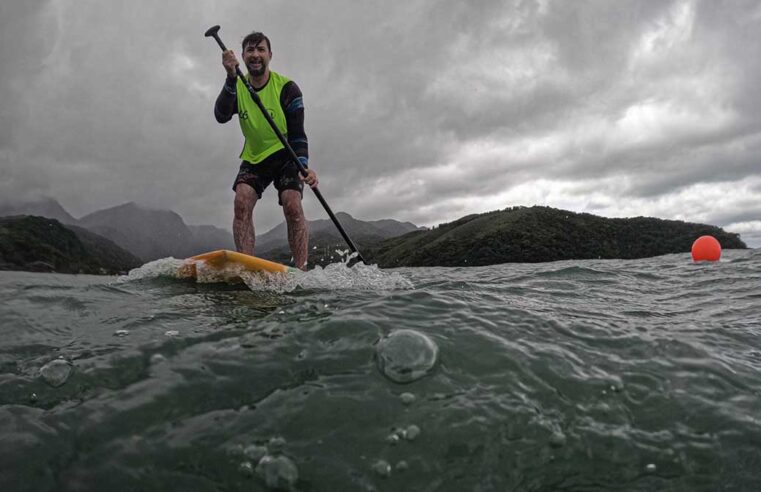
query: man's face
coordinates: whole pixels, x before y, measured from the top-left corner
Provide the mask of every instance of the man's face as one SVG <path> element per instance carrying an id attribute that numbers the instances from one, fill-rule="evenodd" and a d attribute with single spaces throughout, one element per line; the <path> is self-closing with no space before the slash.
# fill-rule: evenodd
<path id="1" fill-rule="evenodd" d="M 272 54 L 268 47 L 266 40 L 262 39 L 259 43 L 255 45 L 252 43 L 247 44 L 244 49 L 243 58 L 249 72 L 254 76 L 260 76 L 264 74 L 269 64 Z"/>

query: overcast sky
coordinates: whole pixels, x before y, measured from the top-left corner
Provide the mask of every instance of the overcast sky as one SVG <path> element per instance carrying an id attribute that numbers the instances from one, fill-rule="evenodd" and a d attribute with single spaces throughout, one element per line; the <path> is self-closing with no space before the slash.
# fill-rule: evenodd
<path id="1" fill-rule="evenodd" d="M 224 79 L 220 48 L 202 33 L 217 23 L 223 40 L 239 54 L 242 37 L 252 30 L 263 31 L 272 40 L 272 68 L 296 81 L 304 94 L 312 166 L 320 176 L 320 189 L 332 208 L 366 220 L 392 218 L 430 226 L 466 215 L 520 205 L 544 205 L 611 217 L 647 216 L 710 223 L 741 234 L 748 245 L 761 246 L 761 3 L 757 0 L 651 1 L 514 0 L 486 1 L 411 0 L 399 1 L 327 0 L 303 1 L 1 0 L 0 11 L 0 201 L 55 197 L 75 217 L 132 200 L 146 207 L 173 209 L 190 224 L 210 224 L 230 229 L 233 181 L 243 140 L 236 119 L 221 126 L 213 118 L 213 105 Z M 255 213 L 258 233 L 283 221 L 274 190 L 267 190 Z M 307 218 L 327 218 L 310 192 L 304 192 Z"/>

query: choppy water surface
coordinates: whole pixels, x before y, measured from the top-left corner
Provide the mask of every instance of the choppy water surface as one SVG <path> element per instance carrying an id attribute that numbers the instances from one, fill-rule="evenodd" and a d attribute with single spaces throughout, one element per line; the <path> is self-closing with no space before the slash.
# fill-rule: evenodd
<path id="1" fill-rule="evenodd" d="M 761 251 L 727 251 L 717 264 L 693 264 L 687 254 L 632 261 L 581 261 L 472 268 L 430 268 L 385 270 L 337 265 L 283 281 L 249 279 L 246 285 L 198 284 L 172 279 L 173 260 L 158 261 L 123 278 L 0 272 L 0 489 L 17 491 L 136 490 L 250 491 L 275 489 L 312 491 L 619 490 L 761 490 Z"/>

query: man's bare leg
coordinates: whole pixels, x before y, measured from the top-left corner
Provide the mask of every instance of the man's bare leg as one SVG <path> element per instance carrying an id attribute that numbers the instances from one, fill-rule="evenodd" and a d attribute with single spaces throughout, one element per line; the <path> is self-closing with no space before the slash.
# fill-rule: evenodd
<path id="1" fill-rule="evenodd" d="M 308 255 L 308 226 L 303 211 L 301 201 L 301 195 L 298 191 L 292 190 L 283 190 L 280 195 L 288 231 L 288 239 L 296 267 L 302 270 L 306 270 Z"/>
<path id="2" fill-rule="evenodd" d="M 254 189 L 250 186 L 244 183 L 239 183 L 236 187 L 234 205 L 233 235 L 237 251 L 253 256 L 255 243 L 255 232 L 253 222 L 253 210 L 254 206 L 257 201 L 257 195 Z"/>

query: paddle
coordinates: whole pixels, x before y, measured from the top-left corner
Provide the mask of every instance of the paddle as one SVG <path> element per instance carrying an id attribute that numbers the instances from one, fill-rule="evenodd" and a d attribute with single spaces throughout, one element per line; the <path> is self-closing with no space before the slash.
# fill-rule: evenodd
<path id="1" fill-rule="evenodd" d="M 264 116 L 280 141 L 284 146 L 291 158 L 297 165 L 302 176 L 306 177 L 308 175 L 307 171 L 298 158 L 298 157 L 262 103 L 254 88 L 246 78 L 238 66 L 236 66 L 236 71 L 237 75 L 246 86 L 253 100 Z M 352 252 L 356 253 L 358 258 L 364 263 L 367 263 L 334 214 L 317 187 L 311 187 L 314 193 L 348 245 Z M 221 26 L 217 25 L 208 29 L 205 33 L 205 37 L 213 37 L 223 51 L 227 50 L 218 33 Z"/>

